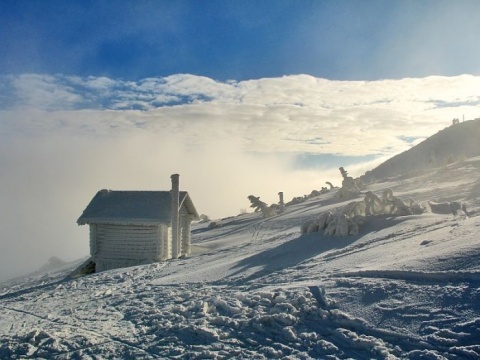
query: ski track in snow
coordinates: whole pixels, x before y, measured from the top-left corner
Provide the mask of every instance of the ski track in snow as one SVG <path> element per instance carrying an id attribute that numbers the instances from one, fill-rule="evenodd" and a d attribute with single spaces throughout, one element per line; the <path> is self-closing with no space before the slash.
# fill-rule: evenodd
<path id="1" fill-rule="evenodd" d="M 421 215 L 398 217 L 371 217 L 357 236 L 340 238 L 311 234 L 300 236 L 300 224 L 327 211 L 334 211 L 351 201 L 336 201 L 331 192 L 288 207 L 286 213 L 267 219 L 256 213 L 223 219 L 216 228 L 208 228 L 206 223 L 193 226 L 194 255 L 189 258 L 71 278 L 67 276 L 81 262 L 0 284 L 0 359 L 102 359 L 107 358 L 140 359 L 170 358 L 175 359 L 222 359 L 239 358 L 272 359 L 480 359 L 480 249 L 478 236 L 480 228 L 480 167 L 477 161 L 468 161 L 463 164 L 454 164 L 450 172 L 445 168 L 371 185 L 368 189 L 378 193 L 389 186 L 396 196 L 424 201 L 434 198 L 441 201 L 461 200 L 468 204 L 471 217 L 425 213 Z"/>

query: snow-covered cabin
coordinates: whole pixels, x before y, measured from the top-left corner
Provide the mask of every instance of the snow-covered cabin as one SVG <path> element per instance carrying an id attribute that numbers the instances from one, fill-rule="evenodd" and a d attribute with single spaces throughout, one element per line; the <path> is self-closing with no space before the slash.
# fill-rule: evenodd
<path id="1" fill-rule="evenodd" d="M 117 268 L 146 264 L 189 255 L 191 242 L 191 234 L 190 225 L 193 220 L 198 220 L 199 216 L 188 193 L 183 191 L 179 191 L 179 174 L 171 175 L 172 183 L 172 191 L 123 191 L 101 190 L 93 198 L 77 221 L 79 225 L 89 224 L 90 230 L 90 253 L 95 266 L 96 272 Z"/>

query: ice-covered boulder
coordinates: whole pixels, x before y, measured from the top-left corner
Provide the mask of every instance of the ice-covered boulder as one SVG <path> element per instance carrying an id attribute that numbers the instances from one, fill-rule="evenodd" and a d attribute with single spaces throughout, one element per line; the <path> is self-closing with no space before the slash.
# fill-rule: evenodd
<path id="1" fill-rule="evenodd" d="M 451 214 L 455 215 L 455 216 L 459 214 L 459 211 L 462 211 L 468 217 L 468 213 L 465 204 L 457 201 L 451 202 L 436 202 L 428 201 L 428 205 L 432 213 L 441 214 Z"/>

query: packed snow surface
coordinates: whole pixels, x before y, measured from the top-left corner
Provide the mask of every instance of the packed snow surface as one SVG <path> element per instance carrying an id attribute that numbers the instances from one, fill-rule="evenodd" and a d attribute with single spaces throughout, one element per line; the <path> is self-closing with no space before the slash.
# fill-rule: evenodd
<path id="1" fill-rule="evenodd" d="M 466 160 L 431 170 L 396 177 L 369 185 L 365 190 L 378 193 L 389 187 L 401 199 L 413 198 L 417 202 L 459 201 L 466 204 L 469 216 L 426 212 L 420 215 L 368 217 L 357 236 L 336 237 L 315 233 L 301 235 L 300 224 L 327 211 L 337 211 L 355 198 L 340 202 L 334 198 L 335 190 L 288 207 L 281 215 L 264 219 L 260 213 L 244 214 L 217 222 L 217 228 L 202 222 L 193 226 L 194 253 L 189 258 L 77 277 L 67 276 L 81 263 L 56 265 L 32 276 L 0 284 L 0 358 L 91 359 L 113 358 L 134 359 L 172 358 L 179 359 L 281 358 L 288 359 L 480 359 L 480 157 Z"/>

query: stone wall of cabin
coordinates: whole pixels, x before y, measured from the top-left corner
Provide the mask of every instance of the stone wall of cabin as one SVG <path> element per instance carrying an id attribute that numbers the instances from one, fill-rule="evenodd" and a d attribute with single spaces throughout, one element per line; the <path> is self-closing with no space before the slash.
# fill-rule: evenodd
<path id="1" fill-rule="evenodd" d="M 171 227 L 166 225 L 154 226 L 112 225 L 106 224 L 90 224 L 90 253 L 96 265 L 96 272 L 119 268 L 146 264 L 170 259 L 174 256 L 173 252 L 175 248 L 172 243 L 172 231 Z M 180 210 L 179 233 L 177 249 L 178 253 L 176 257 L 187 256 L 191 253 L 191 217 L 184 206 Z"/>
<path id="2" fill-rule="evenodd" d="M 98 224 L 90 226 L 90 244 L 91 254 L 96 264 L 96 272 L 117 268 L 146 264 L 163 260 L 170 257 L 168 253 L 169 249 L 168 242 L 168 230 L 166 225 L 154 226 L 135 226 L 117 225 Z"/>

